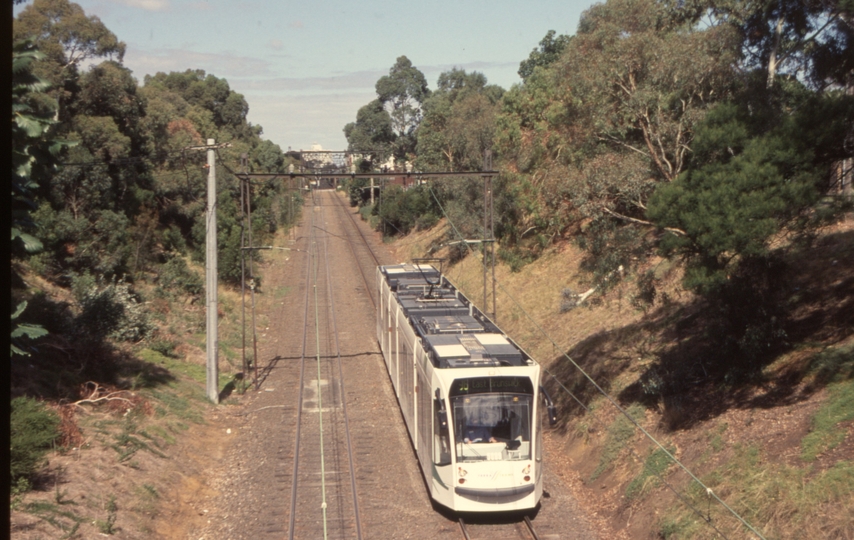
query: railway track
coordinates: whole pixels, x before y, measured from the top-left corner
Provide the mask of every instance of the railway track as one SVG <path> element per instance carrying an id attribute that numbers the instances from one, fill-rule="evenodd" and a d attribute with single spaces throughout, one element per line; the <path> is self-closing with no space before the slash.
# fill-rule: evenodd
<path id="1" fill-rule="evenodd" d="M 308 256 L 306 260 L 304 292 L 303 336 L 293 460 L 288 538 L 362 538 L 356 477 L 341 365 L 341 354 L 338 338 L 335 297 L 332 290 L 328 232 L 317 224 L 324 224 L 324 209 L 315 191 L 309 217 Z"/>
<path id="2" fill-rule="evenodd" d="M 414 538 L 494 540 L 539 538 L 545 540 L 573 537 L 560 534 L 552 513 L 541 511 L 536 521 L 537 535 L 519 518 L 499 523 L 474 517 L 459 525 L 455 517 L 432 506 L 376 342 L 375 266 L 393 262 L 338 192 L 314 191 L 306 202 L 294 250 L 271 262 L 266 298 L 276 306 L 269 311 L 269 332 L 258 364 L 266 374 L 247 414 L 248 421 L 233 453 L 227 458 L 234 470 L 221 490 L 233 500 L 217 514 L 227 517 L 212 524 L 205 538 L 232 538 L 236 540 Z"/>
<path id="3" fill-rule="evenodd" d="M 467 523 L 465 519 L 461 517 L 458 518 L 458 522 L 462 535 L 465 540 L 478 540 L 482 539 L 499 540 L 545 540 L 545 538 L 558 538 L 552 534 L 542 538 L 536 531 L 533 523 L 529 516 L 525 515 L 521 519 L 513 518 L 505 523 Z"/>
<path id="4" fill-rule="evenodd" d="M 378 265 L 388 263 L 389 261 L 381 262 L 371 246 L 361 227 L 357 225 L 356 221 L 346 202 L 340 196 L 332 196 L 333 203 L 339 210 L 336 215 L 345 217 L 346 223 L 343 228 L 346 235 L 346 242 L 357 263 L 360 275 L 371 300 L 372 306 L 376 309 L 377 299 L 377 293 L 374 283 L 375 270 Z"/>

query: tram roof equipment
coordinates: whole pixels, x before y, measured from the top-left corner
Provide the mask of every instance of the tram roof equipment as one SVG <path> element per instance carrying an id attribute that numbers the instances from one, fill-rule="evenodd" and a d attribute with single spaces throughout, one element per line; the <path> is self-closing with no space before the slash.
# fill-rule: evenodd
<path id="1" fill-rule="evenodd" d="M 501 366 L 529 366 L 534 362 L 490 320 L 431 265 L 400 264 L 381 268 L 405 315 L 415 330 L 433 364 L 439 368 L 449 368 Z"/>

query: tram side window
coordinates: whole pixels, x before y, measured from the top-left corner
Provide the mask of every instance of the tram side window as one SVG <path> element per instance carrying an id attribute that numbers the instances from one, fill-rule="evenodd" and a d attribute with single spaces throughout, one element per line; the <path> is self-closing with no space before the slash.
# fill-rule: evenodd
<path id="1" fill-rule="evenodd" d="M 442 401 L 437 399 L 433 399 L 434 419 L 434 441 L 433 460 L 436 465 L 447 465 L 451 463 L 451 457 L 447 414 L 442 414 Z"/>

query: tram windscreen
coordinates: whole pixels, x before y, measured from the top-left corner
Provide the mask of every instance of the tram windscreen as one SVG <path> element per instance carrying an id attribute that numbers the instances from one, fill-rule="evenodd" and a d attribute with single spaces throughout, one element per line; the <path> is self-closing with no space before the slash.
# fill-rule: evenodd
<path id="1" fill-rule="evenodd" d="M 482 377 L 454 381 L 449 394 L 452 411 L 456 445 L 457 461 L 477 461 L 491 459 L 531 460 L 531 434 L 533 402 L 533 389 L 530 379 L 525 377 Z"/>

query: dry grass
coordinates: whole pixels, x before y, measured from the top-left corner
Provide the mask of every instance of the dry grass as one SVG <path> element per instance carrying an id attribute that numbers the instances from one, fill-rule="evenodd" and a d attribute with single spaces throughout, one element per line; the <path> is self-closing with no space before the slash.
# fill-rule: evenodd
<path id="1" fill-rule="evenodd" d="M 594 413 L 583 413 L 572 398 L 550 386 L 563 414 L 559 436 L 550 438 L 570 459 L 555 460 L 587 480 L 590 493 L 578 495 L 595 512 L 608 516 L 612 524 L 632 537 L 719 538 L 705 517 L 730 538 L 747 538 L 753 535 L 722 506 L 642 436 L 614 435 L 616 412 L 581 375 L 569 357 L 626 406 L 641 402 L 648 408 L 644 426 L 724 500 L 768 538 L 854 538 L 854 422 L 851 417 L 854 383 L 848 360 L 852 351 L 851 274 L 838 274 L 837 262 L 852 268 L 851 225 L 831 232 L 806 259 L 809 263 L 792 267 L 797 291 L 811 290 L 810 296 L 797 292 L 792 298 L 792 320 L 799 325 L 794 339 L 804 340 L 764 368 L 760 384 L 735 386 L 724 381 L 693 385 L 683 394 L 665 393 L 658 383 L 674 374 L 655 370 L 678 368 L 679 363 L 661 364 L 662 355 L 678 353 L 686 363 L 698 345 L 675 348 L 703 329 L 701 303 L 679 287 L 680 267 L 660 260 L 651 267 L 668 301 L 644 313 L 631 304 L 633 277 L 587 305 L 565 311 L 563 289 L 582 292 L 589 288 L 588 277 L 578 269 L 583 253 L 570 243 L 554 247 L 516 274 L 500 262 L 497 267 L 497 324 L 547 369 L 546 384 L 552 374 Z M 484 280 L 479 252 L 446 269 L 446 275 L 482 309 Z M 446 233 L 442 223 L 430 231 L 417 233 L 394 244 L 400 261 L 426 256 Z M 702 515 L 698 515 L 649 473 L 655 470 Z M 601 468 L 605 453 L 613 458 L 613 468 Z M 487 281 L 488 311 L 492 311 L 491 284 Z M 614 493 L 614 500 L 603 500 L 602 493 Z"/>

